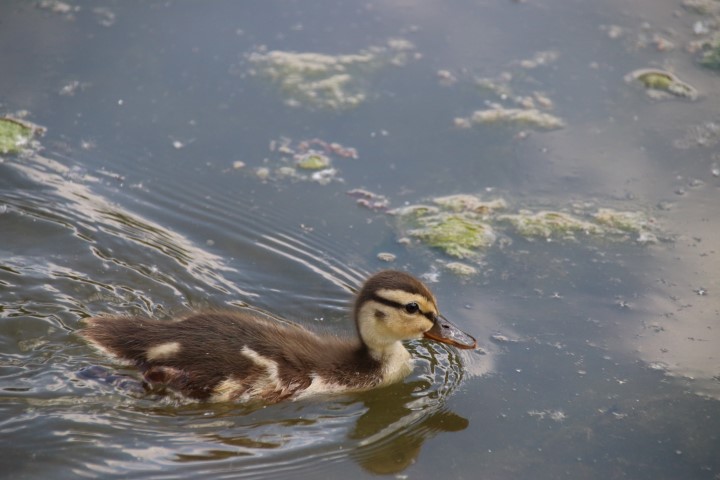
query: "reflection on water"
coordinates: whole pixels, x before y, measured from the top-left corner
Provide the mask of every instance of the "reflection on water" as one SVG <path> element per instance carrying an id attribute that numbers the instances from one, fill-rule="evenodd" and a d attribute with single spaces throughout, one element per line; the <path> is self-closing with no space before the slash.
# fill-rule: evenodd
<path id="1" fill-rule="evenodd" d="M 142 427 L 144 415 L 174 418 L 180 428 L 162 449 L 139 452 L 124 450 L 145 462 L 156 464 L 186 464 L 195 471 L 213 475 L 224 469 L 227 463 L 242 459 L 242 476 L 264 475 L 284 470 L 308 473 L 323 462 L 338 462 L 350 457 L 366 470 L 375 473 L 395 473 L 403 470 L 416 459 L 425 441 L 440 433 L 460 431 L 468 427 L 468 420 L 447 409 L 446 400 L 460 383 L 463 376 L 462 364 L 455 353 L 441 345 L 413 345 L 416 359 L 416 370 L 406 382 L 358 395 L 346 395 L 268 406 L 241 406 L 225 404 L 185 404 L 170 397 L 149 397 L 143 392 L 137 377 L 115 373 L 100 367 L 92 367 L 78 372 L 76 382 L 84 388 L 93 389 L 97 383 L 138 400 L 125 414 L 134 431 L 146 429 L 150 435 L 159 425 Z M 94 424 L 107 425 L 116 420 L 91 419 Z M 76 422 L 85 422 L 72 414 L 61 417 Z M 132 468 L 126 459 L 122 468 Z M 283 458 L 282 467 L 278 465 L 278 458 Z M 112 446 L 101 442 L 107 448 Z"/>
<path id="2" fill-rule="evenodd" d="M 378 474 L 384 474 L 401 472 L 416 459 L 424 442 L 438 433 L 461 431 L 468 427 L 468 420 L 448 410 L 444 401 L 445 397 L 450 395 L 462 378 L 462 367 L 457 356 L 450 354 L 448 358 L 455 368 L 448 368 L 439 361 L 450 352 L 440 352 L 441 347 L 429 344 L 427 349 L 419 347 L 413 350 L 420 363 L 425 364 L 426 378 L 405 382 L 394 389 L 392 403 L 388 403 L 385 392 L 368 392 L 363 401 L 368 410 L 359 418 L 349 437 L 360 441 L 352 455 L 365 469 Z"/>

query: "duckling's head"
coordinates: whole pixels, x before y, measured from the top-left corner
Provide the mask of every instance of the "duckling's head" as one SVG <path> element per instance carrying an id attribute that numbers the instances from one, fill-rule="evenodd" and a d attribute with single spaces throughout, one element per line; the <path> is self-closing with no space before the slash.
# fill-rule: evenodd
<path id="1" fill-rule="evenodd" d="M 405 272 L 386 270 L 373 275 L 365 282 L 357 296 L 354 312 L 360 338 L 371 352 L 382 352 L 397 342 L 425 337 L 437 341 L 453 345 L 459 348 L 471 349 L 476 347 L 475 339 L 461 331 L 439 314 L 436 301 L 432 293 L 422 282 Z"/>

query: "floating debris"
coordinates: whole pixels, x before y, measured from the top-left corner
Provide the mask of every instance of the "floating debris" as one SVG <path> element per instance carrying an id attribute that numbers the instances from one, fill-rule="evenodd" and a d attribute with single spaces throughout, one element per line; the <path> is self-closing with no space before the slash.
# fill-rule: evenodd
<path id="1" fill-rule="evenodd" d="M 454 85 L 457 81 L 457 77 L 453 73 L 448 70 L 438 70 L 436 75 L 439 80 L 440 84 L 444 86 L 449 86 Z"/>
<path id="2" fill-rule="evenodd" d="M 86 83 L 82 83 L 77 80 L 70 81 L 59 90 L 59 94 L 62 96 L 74 96 L 79 90 L 81 91 L 90 85 Z"/>
<path id="3" fill-rule="evenodd" d="M 387 262 L 394 262 L 396 259 L 396 255 L 388 252 L 382 252 L 377 254 L 377 258 L 382 261 Z"/>
<path id="4" fill-rule="evenodd" d="M 296 141 L 284 137 L 277 140 L 270 141 L 269 149 L 274 155 L 264 160 L 265 165 L 254 170 L 256 176 L 263 181 L 270 181 L 284 179 L 289 179 L 293 181 L 310 181 L 324 185 L 334 182 L 343 182 L 339 170 L 333 166 L 335 160 L 343 158 L 359 158 L 356 149 L 344 146 L 336 142 L 331 143 L 316 138 L 308 140 Z M 245 166 L 245 162 L 233 162 L 233 168 L 241 169 Z"/>
<path id="5" fill-rule="evenodd" d="M 80 10 L 80 6 L 73 6 L 67 3 L 57 0 L 42 0 L 36 4 L 37 9 L 47 10 L 53 13 L 69 15 Z"/>
<path id="6" fill-rule="evenodd" d="M 695 289 L 694 288 L 693 292 L 700 296 L 704 296 L 707 295 L 707 290 L 703 287 L 699 287 Z"/>
<path id="7" fill-rule="evenodd" d="M 557 51 L 542 51 L 535 54 L 532 58 L 511 62 L 506 70 L 493 77 L 474 77 L 470 80 L 474 86 L 483 93 L 489 93 L 497 97 L 496 101 L 502 102 L 493 104 L 491 99 L 485 99 L 484 103 L 490 108 L 480 109 L 465 117 L 457 117 L 452 121 L 456 127 L 467 129 L 480 124 L 502 124 L 532 128 L 538 130 L 553 130 L 563 128 L 565 124 L 562 118 L 543 111 L 554 108 L 554 101 L 545 93 L 538 91 L 527 91 L 527 85 L 539 85 L 540 81 L 533 79 L 530 70 L 553 63 L 560 57 Z M 524 132 L 519 138 L 525 138 L 529 132 Z"/>
<path id="8" fill-rule="evenodd" d="M 720 141 L 720 122 L 714 121 L 709 121 L 704 123 L 688 127 L 685 134 L 682 138 L 676 139 L 672 144 L 677 148 L 682 149 L 686 149 L 698 147 L 711 148 L 716 146 Z"/>
<path id="9" fill-rule="evenodd" d="M 698 91 L 693 87 L 682 81 L 675 74 L 659 69 L 640 69 L 632 72 L 625 76 L 626 83 L 635 83 L 640 85 L 645 88 L 647 95 L 654 99 L 684 98 L 690 100 L 696 100 L 699 96 Z"/>
<path id="10" fill-rule="evenodd" d="M 605 31 L 607 35 L 610 39 L 617 39 L 623 36 L 625 30 L 621 26 L 615 25 L 601 25 L 601 30 Z"/>
<path id="11" fill-rule="evenodd" d="M 93 14 L 94 13 L 99 24 L 104 27 L 110 27 L 114 25 L 116 21 L 116 15 L 113 11 L 108 8 L 102 7 L 97 7 L 92 10 Z"/>
<path id="12" fill-rule="evenodd" d="M 269 179 L 270 175 L 270 169 L 266 167 L 260 167 L 255 170 L 255 171 L 256 176 L 262 181 L 266 181 Z"/>
<path id="13" fill-rule="evenodd" d="M 534 69 L 542 66 L 546 66 L 551 64 L 555 62 L 559 57 L 559 53 L 556 51 L 549 50 L 547 51 L 542 51 L 535 53 L 532 58 L 519 61 L 520 66 L 525 69 Z"/>
<path id="14" fill-rule="evenodd" d="M 490 335 L 490 340 L 496 343 L 502 344 L 506 344 L 519 343 L 518 339 L 514 338 L 511 338 L 506 335 L 500 333 L 497 333 Z"/>
<path id="15" fill-rule="evenodd" d="M 499 105 L 494 105 L 492 108 L 484 110 L 478 110 L 472 113 L 471 117 L 459 117 L 454 120 L 454 124 L 461 128 L 468 128 L 473 125 L 486 124 L 507 124 L 532 127 L 541 130 L 554 130 L 563 128 L 565 124 L 560 118 L 533 108 L 526 109 L 522 108 L 505 108 Z"/>
<path id="16" fill-rule="evenodd" d="M 19 153 L 26 147 L 37 133 L 43 133 L 44 129 L 27 122 L 15 118 L 7 117 L 0 117 L 0 154 Z"/>
<path id="17" fill-rule="evenodd" d="M 286 102 L 289 106 L 333 109 L 338 110 L 353 108 L 367 99 L 366 84 L 371 73 L 389 65 L 402 66 L 415 56 L 415 46 L 405 39 L 391 39 L 384 45 L 370 47 L 354 54 L 330 55 L 312 52 L 289 52 L 276 50 L 268 52 L 254 52 L 248 55 L 248 59 L 254 67 L 254 72 L 278 85 L 287 98 Z"/>
<path id="18" fill-rule="evenodd" d="M 338 170 L 333 168 L 328 168 L 326 169 L 320 170 L 313 173 L 310 177 L 311 180 L 322 185 L 326 185 L 335 180 L 341 181 L 343 180 L 338 178 Z"/>
<path id="19" fill-rule="evenodd" d="M 651 42 L 657 51 L 661 52 L 665 52 L 670 51 L 675 49 L 675 44 L 670 40 L 659 34 L 654 34 Z"/>
<path id="20" fill-rule="evenodd" d="M 457 275 L 464 276 L 472 276 L 478 273 L 477 269 L 473 266 L 458 262 L 448 262 L 445 266 L 448 270 Z"/>
<path id="21" fill-rule="evenodd" d="M 477 88 L 488 91 L 498 96 L 499 98 L 504 100 L 508 98 L 513 94 L 509 83 L 513 77 L 509 72 L 501 75 L 496 79 L 484 78 L 476 78 L 474 82 Z"/>
<path id="22" fill-rule="evenodd" d="M 353 189 L 347 192 L 348 195 L 356 199 L 356 203 L 359 205 L 374 211 L 386 211 L 390 203 L 387 197 L 362 189 Z"/>
<path id="23" fill-rule="evenodd" d="M 561 410 L 552 410 L 546 409 L 548 410 L 537 411 L 539 410 L 531 410 L 526 413 L 531 416 L 536 417 L 541 420 L 547 418 L 553 421 L 561 422 L 567 419 L 567 415 Z"/>

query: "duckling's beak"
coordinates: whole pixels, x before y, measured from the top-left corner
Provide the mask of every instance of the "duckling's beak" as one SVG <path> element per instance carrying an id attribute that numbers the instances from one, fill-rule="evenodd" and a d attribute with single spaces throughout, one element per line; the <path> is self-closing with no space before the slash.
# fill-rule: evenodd
<path id="1" fill-rule="evenodd" d="M 461 349 L 475 349 L 477 344 L 475 339 L 461 330 L 442 316 L 438 315 L 435 319 L 434 324 L 431 329 L 424 333 L 424 337 L 443 343 L 449 344 Z"/>

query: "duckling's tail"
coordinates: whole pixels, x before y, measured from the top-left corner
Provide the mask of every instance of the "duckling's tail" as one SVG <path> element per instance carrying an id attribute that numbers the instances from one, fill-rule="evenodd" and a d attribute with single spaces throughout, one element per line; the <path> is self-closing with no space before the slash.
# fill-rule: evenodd
<path id="1" fill-rule="evenodd" d="M 119 358 L 140 364 L 145 362 L 150 345 L 158 345 L 158 337 L 163 330 L 156 320 L 141 317 L 125 316 L 100 316 L 84 319 L 85 327 L 78 333 L 98 349 Z"/>

